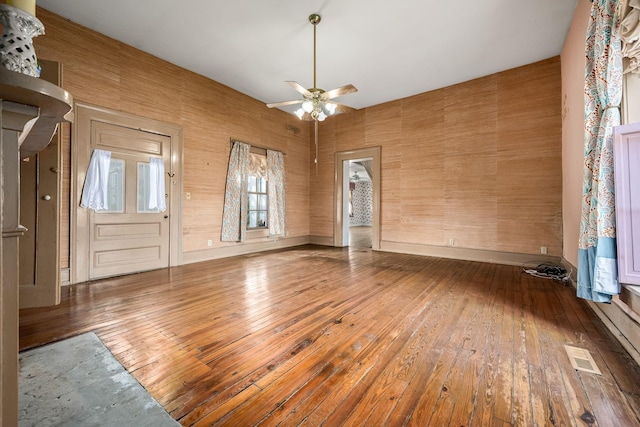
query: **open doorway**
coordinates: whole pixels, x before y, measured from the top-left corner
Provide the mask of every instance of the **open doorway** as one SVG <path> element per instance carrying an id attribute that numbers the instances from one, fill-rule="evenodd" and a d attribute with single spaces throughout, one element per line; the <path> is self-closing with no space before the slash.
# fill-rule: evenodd
<path id="1" fill-rule="evenodd" d="M 380 147 L 362 149 L 336 153 L 335 165 L 336 169 L 334 229 L 334 245 L 339 247 L 368 248 L 379 251 L 380 241 L 379 237 L 380 211 Z"/>
<path id="2" fill-rule="evenodd" d="M 348 185 L 348 191 L 347 195 L 348 201 L 348 247 L 355 249 L 364 249 L 371 248 L 371 232 L 373 221 L 373 192 L 372 171 L 373 158 L 366 158 L 359 160 L 349 160 Z"/>

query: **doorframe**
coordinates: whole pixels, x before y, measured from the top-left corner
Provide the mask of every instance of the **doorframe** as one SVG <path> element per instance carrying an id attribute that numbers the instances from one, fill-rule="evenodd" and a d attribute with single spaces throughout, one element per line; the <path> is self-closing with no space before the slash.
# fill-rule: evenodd
<path id="1" fill-rule="evenodd" d="M 335 153 L 334 206 L 334 246 L 339 247 L 345 247 L 343 235 L 344 217 L 344 203 L 345 187 L 348 186 L 348 173 L 345 178 L 344 169 L 344 161 L 357 160 L 367 158 L 373 158 L 373 166 L 371 179 L 373 186 L 372 215 L 372 230 L 371 234 L 372 246 L 372 250 L 380 250 L 380 197 L 381 191 L 380 187 L 381 179 L 381 146 L 338 152 Z"/>
<path id="2" fill-rule="evenodd" d="M 182 265 L 182 222 L 181 207 L 183 188 L 183 129 L 177 125 L 84 103 L 75 102 L 75 119 L 72 129 L 71 152 L 71 171 L 70 238 L 70 284 L 85 282 L 89 280 L 89 240 L 89 211 L 80 207 L 81 194 L 87 170 L 79 170 L 80 158 L 88 165 L 92 150 L 90 143 L 91 121 L 97 121 L 170 137 L 170 167 L 168 172 L 171 177 L 171 183 L 167 189 L 169 196 L 169 266 Z"/>

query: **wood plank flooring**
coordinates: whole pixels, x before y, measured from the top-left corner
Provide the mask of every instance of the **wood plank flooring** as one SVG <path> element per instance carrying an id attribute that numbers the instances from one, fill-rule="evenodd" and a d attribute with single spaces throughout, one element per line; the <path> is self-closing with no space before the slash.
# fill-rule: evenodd
<path id="1" fill-rule="evenodd" d="M 350 226 L 349 229 L 349 246 L 351 249 L 370 248 L 372 247 L 372 226 Z"/>
<path id="2" fill-rule="evenodd" d="M 517 267 L 350 249 L 304 246 L 293 249 L 229 258 L 66 287 L 60 306 L 20 311 L 20 347 L 25 349 L 94 330 L 119 361 L 181 425 L 342 426 L 505 426 L 509 425 L 640 426 L 640 369 L 572 289 L 552 280 L 529 277 Z M 600 376 L 573 370 L 564 349 L 564 343 L 588 349 L 604 374 Z"/>

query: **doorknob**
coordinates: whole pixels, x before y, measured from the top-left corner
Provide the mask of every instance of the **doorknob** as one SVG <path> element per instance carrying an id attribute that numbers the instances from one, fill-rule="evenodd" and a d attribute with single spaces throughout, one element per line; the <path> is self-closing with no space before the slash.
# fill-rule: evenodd
<path id="1" fill-rule="evenodd" d="M 169 216 L 168 215 L 164 215 L 164 217 L 166 220 Z"/>
<path id="2" fill-rule="evenodd" d="M 47 195 L 43 196 L 43 198 L 45 201 L 49 201 L 51 200 L 51 196 L 50 195 Z"/>

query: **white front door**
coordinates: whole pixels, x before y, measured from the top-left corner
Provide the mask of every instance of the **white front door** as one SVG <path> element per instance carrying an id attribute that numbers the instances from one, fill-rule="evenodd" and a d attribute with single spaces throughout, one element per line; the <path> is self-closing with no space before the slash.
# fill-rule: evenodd
<path id="1" fill-rule="evenodd" d="M 89 240 L 89 278 L 93 279 L 154 269 L 169 267 L 169 217 L 170 205 L 164 212 L 148 208 L 149 193 L 156 190 L 150 187 L 149 167 L 151 158 L 163 158 L 166 171 L 170 161 L 170 138 L 166 136 L 106 123 L 94 122 L 92 126 L 92 148 L 111 151 L 109 182 L 109 209 L 105 211 L 90 211 Z M 165 172 L 165 188 L 169 188 L 170 184 L 168 174 Z M 166 203 L 170 202 L 166 196 Z"/>
<path id="2" fill-rule="evenodd" d="M 178 126 L 91 106 L 77 105 L 72 146 L 75 157 L 72 172 L 76 186 L 72 202 L 76 206 L 72 211 L 72 284 L 94 279 L 163 268 L 179 264 L 180 242 L 180 208 L 182 132 Z M 78 206 L 92 152 L 96 149 L 105 150 L 111 153 L 108 193 L 108 209 L 96 211 Z M 162 211 L 149 207 L 149 194 L 157 189 L 150 179 L 150 159 L 162 159 L 165 171 L 164 176 L 166 209 Z"/>

